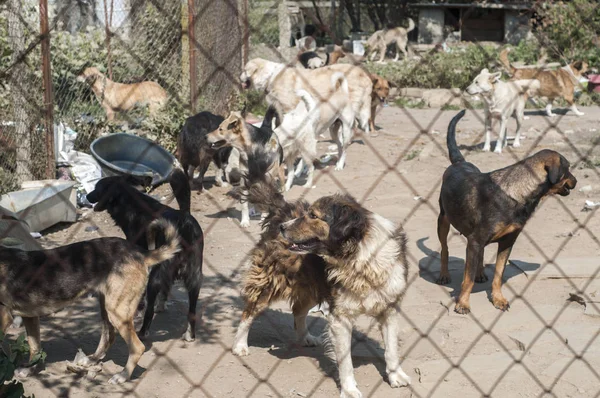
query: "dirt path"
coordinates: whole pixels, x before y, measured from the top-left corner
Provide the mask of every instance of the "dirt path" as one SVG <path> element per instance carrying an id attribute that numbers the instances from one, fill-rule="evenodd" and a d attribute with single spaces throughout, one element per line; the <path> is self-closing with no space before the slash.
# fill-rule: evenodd
<path id="1" fill-rule="evenodd" d="M 375 138 L 358 137 L 349 150 L 346 170 L 335 173 L 332 167 L 316 172 L 315 189 L 306 191 L 296 185 L 288 195 L 293 198 L 305 195 L 308 200 L 344 190 L 358 198 L 367 208 L 404 225 L 410 241 L 410 286 L 402 307 L 405 317 L 401 334 L 402 367 L 413 379 L 412 389 L 392 390 L 384 379 L 385 369 L 381 336 L 366 317 L 360 319 L 354 334 L 355 345 L 352 351 L 357 381 L 365 397 L 449 396 L 539 396 L 547 389 L 557 396 L 594 396 L 600 393 L 600 317 L 594 316 L 593 303 L 586 309 L 580 304 L 566 300 L 580 289 L 600 307 L 600 219 L 597 212 L 582 212 L 585 200 L 600 201 L 600 169 L 578 164 L 582 153 L 600 161 L 599 128 L 600 108 L 581 109 L 587 114 L 579 119 L 570 113 L 557 120 L 559 133 L 545 116 L 533 115 L 525 122 L 522 148 L 509 148 L 502 155 L 481 152 L 483 126 L 480 111 L 469 112 L 460 124 L 457 136 L 466 157 L 484 172 L 506 166 L 544 147 L 558 150 L 570 160 L 579 185 L 568 197 L 547 199 L 542 203 L 515 245 L 505 277 L 504 293 L 511 302 L 510 312 L 500 313 L 488 300 L 492 281 L 476 286 L 471 298 L 473 316 L 459 316 L 452 311 L 454 296 L 460 289 L 466 240 L 453 234 L 450 243 L 452 284 L 442 287 L 433 283 L 439 271 L 439 244 L 436 234 L 437 204 L 441 175 L 448 164 L 445 142 L 445 130 L 455 111 L 405 110 L 389 106 L 378 116 L 378 124 L 383 128 Z M 246 256 L 260 233 L 257 220 L 246 230 L 239 229 L 240 206 L 224 195 L 225 190 L 214 186 L 205 194 L 193 196 L 192 210 L 205 231 L 205 282 L 201 292 L 202 323 L 195 343 L 186 343 L 179 339 L 185 328 L 186 294 L 180 286 L 174 287 L 167 312 L 156 315 L 149 342 L 132 381 L 122 386 L 107 385 L 108 378 L 125 364 L 127 348 L 120 337 L 107 355 L 103 372 L 92 381 L 66 373 L 65 360 L 72 360 L 79 346 L 87 353 L 92 353 L 99 338 L 99 316 L 94 298 L 85 299 L 81 304 L 42 320 L 42 336 L 49 366 L 38 378 L 26 381 L 26 392 L 41 397 L 63 396 L 82 397 L 207 397 L 337 397 L 336 371 L 320 347 L 304 348 L 294 345 L 293 319 L 285 302 L 269 310 L 255 322 L 249 337 L 251 355 L 240 360 L 229 351 L 243 305 L 238 294 Z M 44 244 L 51 245 L 103 236 L 123 236 L 105 214 L 87 211 L 80 222 L 42 237 Z M 318 333 L 325 328 L 325 319 L 319 314 L 313 314 L 311 329 Z M 486 250 L 487 274 L 492 276 L 495 246 Z M 321 153 L 326 152 L 330 142 L 319 143 Z M 98 225 L 98 231 L 85 232 L 88 225 Z M 591 184 L 591 192 L 583 193 L 578 189 Z M 511 121 L 509 136 L 515 127 Z"/>

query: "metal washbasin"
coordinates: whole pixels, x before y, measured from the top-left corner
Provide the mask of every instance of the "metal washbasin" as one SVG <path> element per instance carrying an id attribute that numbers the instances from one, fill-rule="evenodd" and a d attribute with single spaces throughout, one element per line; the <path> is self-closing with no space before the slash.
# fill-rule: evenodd
<path id="1" fill-rule="evenodd" d="M 156 186 L 165 182 L 176 164 L 176 159 L 171 153 L 159 145 L 149 140 L 135 135 L 124 133 L 115 133 L 97 138 L 90 146 L 91 153 L 101 167 L 104 176 L 122 175 L 132 177 L 137 181 L 147 186 Z"/>

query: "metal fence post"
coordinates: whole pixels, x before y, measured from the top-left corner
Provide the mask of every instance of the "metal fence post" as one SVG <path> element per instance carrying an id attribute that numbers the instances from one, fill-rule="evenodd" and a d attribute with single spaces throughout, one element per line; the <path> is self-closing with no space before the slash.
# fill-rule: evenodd
<path id="1" fill-rule="evenodd" d="M 50 40 L 48 17 L 48 4 L 47 0 L 39 0 L 40 14 L 40 27 L 41 41 L 42 63 L 42 68 L 44 92 L 44 115 L 46 135 L 45 139 L 46 153 L 46 167 L 45 172 L 46 178 L 55 179 L 55 165 L 54 142 L 53 103 L 53 93 L 51 69 Z"/>
<path id="2" fill-rule="evenodd" d="M 189 59 L 190 75 L 190 104 L 193 115 L 196 113 L 196 105 L 198 92 L 197 91 L 197 82 L 196 55 L 195 22 L 195 0 L 188 0 L 188 16 L 189 20 L 188 27 L 189 49 L 189 53 L 190 61 Z"/>

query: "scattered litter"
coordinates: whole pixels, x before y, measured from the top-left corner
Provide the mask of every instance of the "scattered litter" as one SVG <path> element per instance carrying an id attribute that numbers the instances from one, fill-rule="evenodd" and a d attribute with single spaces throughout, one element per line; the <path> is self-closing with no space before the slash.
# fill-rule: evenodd
<path id="1" fill-rule="evenodd" d="M 327 150 L 330 151 L 337 151 L 337 145 L 332 145 L 328 146 Z"/>
<path id="2" fill-rule="evenodd" d="M 260 216 L 261 214 L 259 211 L 258 213 L 254 207 L 250 207 L 249 209 L 249 213 L 250 217 Z"/>
<path id="3" fill-rule="evenodd" d="M 565 129 L 564 134 L 573 134 L 574 132 L 574 130 L 566 130 Z"/>
<path id="4" fill-rule="evenodd" d="M 600 202 L 594 202 L 590 200 L 586 200 L 583 208 L 582 211 L 591 211 L 595 208 L 600 206 Z"/>
<path id="5" fill-rule="evenodd" d="M 415 373 L 419 376 L 418 379 L 419 383 L 421 383 L 422 378 L 422 374 L 420 369 L 418 368 L 414 368 Z"/>
<path id="6" fill-rule="evenodd" d="M 592 128 L 588 131 L 592 132 L 596 132 L 598 130 L 594 128 Z"/>
<path id="7" fill-rule="evenodd" d="M 416 201 L 418 201 L 422 199 L 422 197 L 420 196 L 416 196 L 412 198 Z"/>
<path id="8" fill-rule="evenodd" d="M 584 299 L 584 298 L 579 295 L 571 293 L 569 293 L 569 297 L 566 301 L 575 302 L 584 306 L 585 307 L 586 307 L 586 303 Z"/>
<path id="9" fill-rule="evenodd" d="M 591 185 L 587 185 L 582 187 L 579 189 L 579 192 L 583 193 L 587 193 L 591 192 L 593 188 L 592 187 Z"/>
<path id="10" fill-rule="evenodd" d="M 325 156 L 321 157 L 320 162 L 323 163 L 329 163 L 333 158 L 334 157 L 330 154 L 326 154 Z"/>
<path id="11" fill-rule="evenodd" d="M 437 130 L 432 130 L 431 133 L 433 135 L 438 135 L 441 133 Z"/>
<path id="12" fill-rule="evenodd" d="M 306 397 L 308 396 L 304 393 L 294 390 L 296 389 L 291 389 L 293 390 L 290 390 L 290 394 L 294 395 L 294 394 L 301 397 Z"/>
<path id="13" fill-rule="evenodd" d="M 41 233 L 37 232 L 30 232 L 31 237 L 35 239 L 37 239 L 42 237 Z"/>
<path id="14" fill-rule="evenodd" d="M 94 379 L 98 373 L 102 372 L 102 364 L 100 363 L 92 365 L 88 358 L 82 350 L 78 348 L 78 351 L 72 363 L 67 360 L 67 370 L 70 372 L 82 375 L 87 375 L 87 379 Z"/>
<path id="15" fill-rule="evenodd" d="M 518 349 L 519 350 L 524 352 L 526 349 L 524 343 L 517 339 L 510 336 L 509 337 L 516 345 Z"/>
<path id="16" fill-rule="evenodd" d="M 89 226 L 85 228 L 85 232 L 90 232 L 97 231 L 99 228 L 96 226 Z"/>

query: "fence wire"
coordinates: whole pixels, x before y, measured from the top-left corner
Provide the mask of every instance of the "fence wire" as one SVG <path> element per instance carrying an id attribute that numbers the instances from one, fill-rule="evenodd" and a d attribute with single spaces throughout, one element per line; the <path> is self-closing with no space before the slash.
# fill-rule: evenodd
<path id="1" fill-rule="evenodd" d="M 406 298 L 401 306 L 401 367 L 412 377 L 412 385 L 395 391 L 389 387 L 385 367 L 384 346 L 377 332 L 378 322 L 360 320 L 353 334 L 351 353 L 358 386 L 364 396 L 600 396 L 598 292 L 600 275 L 597 206 L 581 212 L 578 192 L 577 203 L 553 197 L 542 202 L 518 242 L 501 287 L 512 303 L 511 311 L 501 312 L 476 300 L 471 314 L 463 316 L 451 313 L 459 291 L 466 241 L 455 231 L 449 237 L 453 284 L 432 289 L 440 268 L 439 245 L 419 227 L 427 223 L 434 232 L 439 212 L 438 196 L 445 164 L 435 176 L 410 162 L 427 148 L 426 162 L 435 157 L 447 158 L 446 142 L 435 128 L 450 120 L 456 100 L 452 97 L 440 110 L 415 110 L 403 106 L 394 111 L 397 122 L 377 137 L 357 132 L 349 151 L 361 154 L 349 159 L 349 166 L 363 158 L 368 179 L 348 175 L 351 170 L 334 171 L 332 166 L 315 171 L 314 183 L 320 191 L 295 187 L 286 197 L 313 201 L 320 196 L 337 192 L 352 194 L 362 205 L 403 225 L 412 243 L 408 252 L 409 269 Z M 217 109 L 223 116 L 248 104 L 264 104 L 264 93 L 236 93 L 244 54 L 284 62 L 295 56 L 280 40 L 280 2 L 227 0 L 216 5 L 215 0 L 165 3 L 152 0 L 51 2 L 51 51 L 55 125 L 70 128 L 78 134 L 76 149 L 88 152 L 91 141 L 103 135 L 123 131 L 147 137 L 174 153 L 177 134 L 192 110 Z M 106 387 L 106 374 L 90 380 L 60 374 L 62 360 L 71 360 L 79 347 L 91 353 L 100 327 L 89 313 L 97 311 L 90 301 L 42 319 L 42 348 L 48 352 L 48 370 L 25 382 L 25 388 L 43 396 L 95 395 L 144 396 L 336 396 L 339 386 L 337 367 L 321 347 L 301 347 L 294 343 L 292 317 L 270 309 L 256 319 L 249 341 L 251 355 L 240 358 L 231 354 L 232 342 L 244 303 L 238 293 L 251 260 L 250 250 L 260 239 L 258 228 L 245 229 L 228 218 L 237 216 L 238 202 L 212 188 L 192 197 L 192 212 L 204 229 L 204 285 L 200 294 L 198 338 L 195 343 L 182 343 L 177 334 L 184 326 L 179 289 L 175 289 L 166 314 L 158 314 L 133 380 L 118 387 Z M 43 97 L 38 4 L 13 0 L 0 5 L 1 52 L 0 111 L 0 191 L 4 193 L 16 190 L 22 182 L 42 178 L 45 162 Z M 597 159 L 600 137 L 594 133 L 586 144 L 574 134 L 571 114 L 536 118 L 536 138 L 527 137 L 527 149 L 506 148 L 501 156 L 488 154 L 498 162 L 490 171 L 522 160 L 547 146 L 556 148 L 568 158 L 581 186 L 600 181 Z M 104 93 L 95 93 L 88 82 L 76 79 L 93 66 L 107 78 L 124 84 L 154 81 L 167 93 L 167 102 L 155 115 L 142 108 L 118 113 L 113 121 L 101 105 Z M 80 221 L 54 230 L 42 239 L 42 247 L 53 247 L 93 237 L 112 237 L 108 216 L 79 210 Z M 480 122 L 477 134 L 459 134 L 463 156 L 477 165 L 485 122 L 481 112 L 471 109 L 466 118 Z M 108 353 L 107 374 L 125 364 L 127 347 L 119 342 Z M 403 64 L 410 75 L 431 64 L 438 54 L 436 49 Z M 499 70 L 494 54 L 480 42 L 472 43 L 492 71 Z M 326 329 L 327 318 L 310 313 L 308 327 L 313 333 Z M 577 23 L 583 27 L 597 23 L 586 7 Z M 15 235 L 15 226 L 3 220 L 0 240 Z M 551 48 L 553 44 L 543 27 L 534 30 L 538 40 Z M 236 26 L 214 26 L 219 12 L 225 12 L 229 22 L 238 21 Z M 471 296 L 490 291 L 488 284 L 478 285 Z M 316 89 L 312 80 L 301 75 L 299 84 Z M 569 232 L 550 240 L 544 236 L 560 229 Z M 328 98 L 321 98 L 322 106 L 338 111 Z M 522 252 L 535 259 L 536 265 L 519 259 Z M 307 19 L 324 13 L 310 8 Z M 549 4 L 535 1 L 532 11 Z M 484 262 L 495 264 L 495 256 L 488 255 Z M 373 17 L 380 9 L 363 9 Z M 205 40 L 230 33 L 224 40 Z M 580 244 L 580 256 L 570 257 Z M 597 105 L 585 111 L 599 112 Z M 463 11 L 467 17 L 475 6 Z"/>

